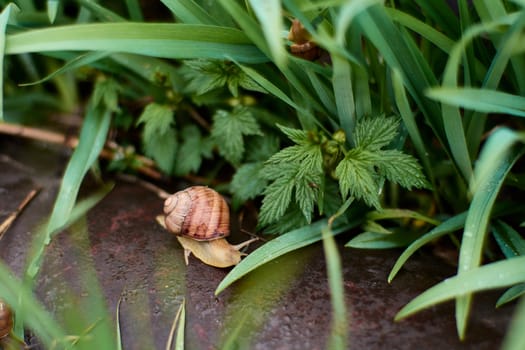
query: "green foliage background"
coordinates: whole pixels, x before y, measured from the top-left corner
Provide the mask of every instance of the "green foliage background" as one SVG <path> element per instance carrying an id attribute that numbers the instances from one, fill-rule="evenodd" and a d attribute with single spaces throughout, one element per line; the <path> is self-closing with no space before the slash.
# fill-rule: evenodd
<path id="1" fill-rule="evenodd" d="M 524 187 L 519 163 L 525 138 L 521 119 L 525 114 L 524 10 L 522 1 L 486 0 L 457 0 L 455 10 L 439 0 L 343 1 L 274 0 L 268 1 L 165 1 L 151 14 L 137 1 L 115 2 L 110 5 L 90 1 L 47 1 L 44 6 L 27 0 L 5 5 L 0 20 L 3 61 L 3 81 L 0 105 L 4 122 L 44 126 L 50 122 L 34 116 L 33 109 L 69 112 L 79 105 L 85 106 L 80 142 L 69 164 L 41 244 L 28 265 L 26 280 L 30 281 L 38 274 L 41 255 L 54 234 L 64 227 L 77 207 L 76 196 L 84 175 L 94 165 L 107 137 L 129 149 L 125 156 L 102 165 L 109 171 L 135 172 L 141 165 L 139 155 L 149 156 L 166 177 L 196 178 L 232 196 L 235 209 L 252 200 L 259 208 L 259 230 L 280 235 L 251 254 L 228 274 L 217 292 L 272 258 L 323 239 L 334 308 L 340 310 L 342 297 L 340 262 L 333 240 L 334 235 L 358 227 L 362 230 L 346 246 L 364 248 L 407 247 L 392 270 L 390 281 L 414 251 L 440 237 L 456 244 L 459 250 L 458 274 L 448 288 L 437 285 L 414 300 L 398 314 L 400 318 L 446 299 L 455 298 L 458 336 L 465 336 L 472 295 L 476 290 L 510 286 L 499 305 L 523 295 L 525 276 L 520 268 L 525 244 L 520 231 L 524 204 L 519 194 Z M 291 55 L 290 51 L 297 43 L 287 35 L 293 19 L 299 20 L 312 43 L 317 46 L 313 61 Z M 343 348 L 348 339 L 336 331 L 348 322 L 344 313 L 335 315 L 330 345 Z M 504 346 L 518 349 L 524 342 L 512 332 Z M 490 238 L 500 250 L 497 254 L 486 254 L 484 247 Z M 521 307 L 515 324 L 523 324 L 525 315 Z M 171 11 L 168 17 L 158 17 L 166 7 Z"/>

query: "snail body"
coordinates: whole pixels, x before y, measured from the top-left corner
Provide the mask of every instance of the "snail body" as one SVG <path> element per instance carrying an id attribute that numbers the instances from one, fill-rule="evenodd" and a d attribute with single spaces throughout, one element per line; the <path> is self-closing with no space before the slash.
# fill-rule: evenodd
<path id="1" fill-rule="evenodd" d="M 192 254 L 206 264 L 217 267 L 229 267 L 239 263 L 243 254 L 239 250 L 257 239 L 252 239 L 237 245 L 232 245 L 225 239 L 230 233 L 230 221 L 228 205 L 222 196 L 213 189 L 203 186 L 194 186 L 170 195 L 164 202 L 164 216 L 158 218 L 159 223 L 176 236 L 185 251 L 185 261 L 188 265 L 188 258 Z"/>

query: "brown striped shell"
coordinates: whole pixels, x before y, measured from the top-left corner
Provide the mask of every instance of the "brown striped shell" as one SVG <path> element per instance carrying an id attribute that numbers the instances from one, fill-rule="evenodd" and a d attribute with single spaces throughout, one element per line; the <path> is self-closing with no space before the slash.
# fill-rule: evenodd
<path id="1" fill-rule="evenodd" d="M 230 222 L 228 205 L 222 196 L 213 189 L 203 186 L 193 186 L 173 194 L 167 198 L 164 204 L 165 222 L 167 229 L 176 235 L 183 236 L 200 241 L 206 241 L 218 239 L 228 236 L 230 232 L 229 230 Z"/>
<path id="2" fill-rule="evenodd" d="M 9 335 L 13 327 L 13 320 L 12 313 L 10 309 L 7 305 L 7 304 L 0 300 L 0 339 L 1 339 Z"/>

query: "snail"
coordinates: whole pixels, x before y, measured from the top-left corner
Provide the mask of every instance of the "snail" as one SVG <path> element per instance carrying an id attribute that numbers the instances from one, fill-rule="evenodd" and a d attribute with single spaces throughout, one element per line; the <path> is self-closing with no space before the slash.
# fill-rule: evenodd
<path id="1" fill-rule="evenodd" d="M 206 264 L 217 267 L 228 267 L 238 264 L 244 254 L 239 250 L 258 239 L 254 238 L 237 245 L 232 245 L 225 239 L 230 233 L 230 214 L 228 205 L 223 197 L 213 189 L 203 186 L 194 186 L 170 195 L 164 202 L 164 216 L 157 217 L 157 221 L 170 232 L 176 235 L 185 252 L 185 262 L 188 266 L 188 258 L 192 254 Z"/>
<path id="2" fill-rule="evenodd" d="M 301 23 L 297 19 L 293 19 L 288 35 L 288 39 L 292 42 L 290 49 L 293 55 L 303 58 L 307 60 L 313 61 L 320 56 L 320 52 L 319 48 L 316 43 L 311 40 L 311 36 Z"/>
<path id="3" fill-rule="evenodd" d="M 6 337 L 11 333 L 13 326 L 13 318 L 11 310 L 7 304 L 2 300 L 0 298 L 0 339 L 2 339 Z"/>

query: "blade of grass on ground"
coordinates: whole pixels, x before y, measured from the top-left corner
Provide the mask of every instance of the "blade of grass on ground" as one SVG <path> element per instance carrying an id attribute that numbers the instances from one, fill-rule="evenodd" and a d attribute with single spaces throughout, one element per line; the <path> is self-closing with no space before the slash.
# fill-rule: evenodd
<path id="1" fill-rule="evenodd" d="M 494 203 L 506 176 L 516 161 L 522 154 L 522 150 L 511 148 L 520 136 L 507 129 L 499 129 L 488 139 L 479 158 L 471 187 L 473 198 L 468 211 L 459 254 L 458 273 L 459 277 L 470 270 L 479 266 L 481 261 L 485 239 Z M 472 299 L 472 295 L 467 294 L 457 298 L 456 303 L 456 318 L 458 334 L 461 339 L 465 337 L 465 332 Z"/>
<path id="2" fill-rule="evenodd" d="M 199 4 L 194 1 L 190 0 L 161 0 L 164 5 L 170 9 L 178 21 L 189 24 L 202 24 L 217 25 L 218 23 L 215 19 L 206 12 Z"/>
<path id="3" fill-rule="evenodd" d="M 6 31 L 7 25 L 12 14 L 18 12 L 18 8 L 13 4 L 8 4 L 3 10 L 0 15 L 0 121 L 4 120 L 3 113 L 3 101 L 4 63 L 5 50 L 6 40 Z"/>
<path id="4" fill-rule="evenodd" d="M 405 318 L 419 311 L 437 304 L 457 297 L 463 295 L 479 291 L 500 288 L 510 286 L 518 283 L 525 282 L 525 257 L 518 257 L 485 265 L 468 271 L 462 274 L 447 279 L 422 293 L 401 309 L 394 319 L 399 320 Z"/>

